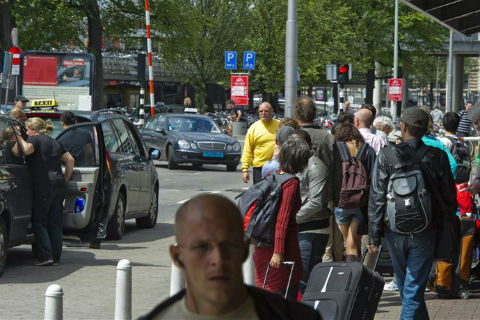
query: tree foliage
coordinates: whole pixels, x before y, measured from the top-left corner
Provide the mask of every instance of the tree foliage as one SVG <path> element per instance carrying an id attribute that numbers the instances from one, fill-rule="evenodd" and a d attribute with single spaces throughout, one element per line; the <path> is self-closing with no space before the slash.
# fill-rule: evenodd
<path id="1" fill-rule="evenodd" d="M 283 89 L 285 76 L 285 37 L 287 14 L 287 1 L 264 0 L 159 0 L 150 2 L 153 44 L 163 62 L 162 68 L 173 69 L 180 75 L 182 82 L 192 84 L 200 95 L 200 106 L 204 105 L 206 84 L 217 83 L 228 87 L 230 73 L 223 70 L 224 50 L 233 50 L 239 53 L 239 66 L 243 49 L 257 52 L 256 69 L 250 73 L 250 84 L 252 89 L 259 92 L 274 94 Z M 373 70 L 376 60 L 384 66 L 384 75 L 390 75 L 393 62 L 393 26 L 394 0 L 303 0 L 297 2 L 298 36 L 298 65 L 301 75 L 300 86 L 307 87 L 325 83 L 325 65 L 332 63 L 351 63 L 355 74 L 362 75 Z M 123 42 L 129 48 L 144 50 L 146 41 L 141 37 L 145 27 L 144 0 L 0 0 L 3 22 L 0 29 L 1 43 L 4 48 L 7 44 L 5 30 L 8 19 L 19 28 L 20 47 L 27 50 L 46 50 L 73 47 L 90 50 L 100 59 L 102 37 Z M 420 13 L 401 4 L 399 30 L 400 68 L 405 73 L 417 75 L 417 81 L 424 84 L 435 80 L 437 59 L 429 55 L 441 49 L 447 39 L 445 29 Z M 84 39 L 88 37 L 93 40 L 86 49 Z"/>

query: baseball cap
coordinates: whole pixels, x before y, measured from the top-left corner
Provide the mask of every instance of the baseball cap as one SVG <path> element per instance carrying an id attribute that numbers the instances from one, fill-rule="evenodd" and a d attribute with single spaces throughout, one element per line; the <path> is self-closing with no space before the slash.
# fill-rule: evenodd
<path id="1" fill-rule="evenodd" d="M 25 96 L 21 95 L 17 95 L 14 99 L 14 101 L 16 101 L 29 102 L 29 101 Z"/>
<path id="2" fill-rule="evenodd" d="M 412 107 L 405 109 L 402 115 L 401 120 L 403 121 L 410 126 L 422 129 L 427 129 L 429 124 L 429 115 L 424 111 L 417 107 Z"/>
<path id="3" fill-rule="evenodd" d="M 276 139 L 279 145 L 281 146 L 295 130 L 292 127 L 286 126 L 279 128 L 276 133 Z"/>

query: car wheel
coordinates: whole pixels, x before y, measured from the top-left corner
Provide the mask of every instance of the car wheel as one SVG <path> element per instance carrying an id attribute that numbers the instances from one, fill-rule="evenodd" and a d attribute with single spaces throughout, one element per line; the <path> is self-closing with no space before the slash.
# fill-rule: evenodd
<path id="1" fill-rule="evenodd" d="M 109 222 L 107 226 L 107 235 L 108 239 L 113 240 L 120 240 L 123 235 L 125 224 L 125 200 L 123 194 L 119 193 L 114 213 Z"/>
<path id="2" fill-rule="evenodd" d="M 137 227 L 142 228 L 151 228 L 155 227 L 157 221 L 158 213 L 158 188 L 155 188 L 154 195 L 148 214 L 148 216 L 136 219 L 136 223 Z"/>
<path id="3" fill-rule="evenodd" d="M 236 171 L 237 169 L 237 165 L 239 164 L 235 163 L 231 163 L 233 164 L 228 164 L 226 165 L 227 171 L 232 172 Z"/>
<path id="4" fill-rule="evenodd" d="M 0 277 L 3 273 L 5 268 L 7 256 L 8 240 L 8 236 L 7 231 L 6 224 L 3 218 L 1 216 L 0 219 Z"/>
<path id="5" fill-rule="evenodd" d="M 178 166 L 176 162 L 174 160 L 174 150 L 172 145 L 171 144 L 168 148 L 168 169 L 172 170 L 178 168 Z"/>

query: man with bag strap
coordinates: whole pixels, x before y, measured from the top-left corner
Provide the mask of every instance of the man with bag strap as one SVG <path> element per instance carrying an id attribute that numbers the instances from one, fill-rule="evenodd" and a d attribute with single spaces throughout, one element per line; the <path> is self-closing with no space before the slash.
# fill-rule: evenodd
<path id="1" fill-rule="evenodd" d="M 429 319 L 424 299 L 424 292 L 434 256 L 440 254 L 436 234 L 443 234 L 443 227 L 454 226 L 456 205 L 455 185 L 446 154 L 437 148 L 428 147 L 420 140 L 428 128 L 429 119 L 428 114 L 416 107 L 405 109 L 402 117 L 401 130 L 404 143 L 397 146 L 390 146 L 380 151 L 375 162 L 371 184 L 369 199 L 369 250 L 376 253 L 381 242 L 381 235 L 385 234 L 402 300 L 401 319 Z M 452 244 L 456 241 L 454 237 L 449 239 Z M 454 251 L 447 254 L 455 255 Z M 412 214 L 409 218 L 408 213 Z"/>

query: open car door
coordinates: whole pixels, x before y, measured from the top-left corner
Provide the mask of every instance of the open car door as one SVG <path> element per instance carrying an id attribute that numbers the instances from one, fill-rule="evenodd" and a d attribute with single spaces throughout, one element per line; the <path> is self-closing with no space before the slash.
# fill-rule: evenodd
<path id="1" fill-rule="evenodd" d="M 111 177 L 105 153 L 104 141 L 100 124 L 96 123 L 81 123 L 68 128 L 58 135 L 57 140 L 64 145 L 67 150 L 74 156 L 75 160 L 74 168 L 71 180 L 67 185 L 64 206 L 63 227 L 64 225 L 64 235 L 74 235 L 84 239 L 90 238 L 92 234 L 96 233 L 103 234 L 99 229 L 105 229 L 107 220 L 111 189 Z M 89 141 L 81 146 L 75 141 Z M 83 139 L 78 139 L 81 135 Z"/>

